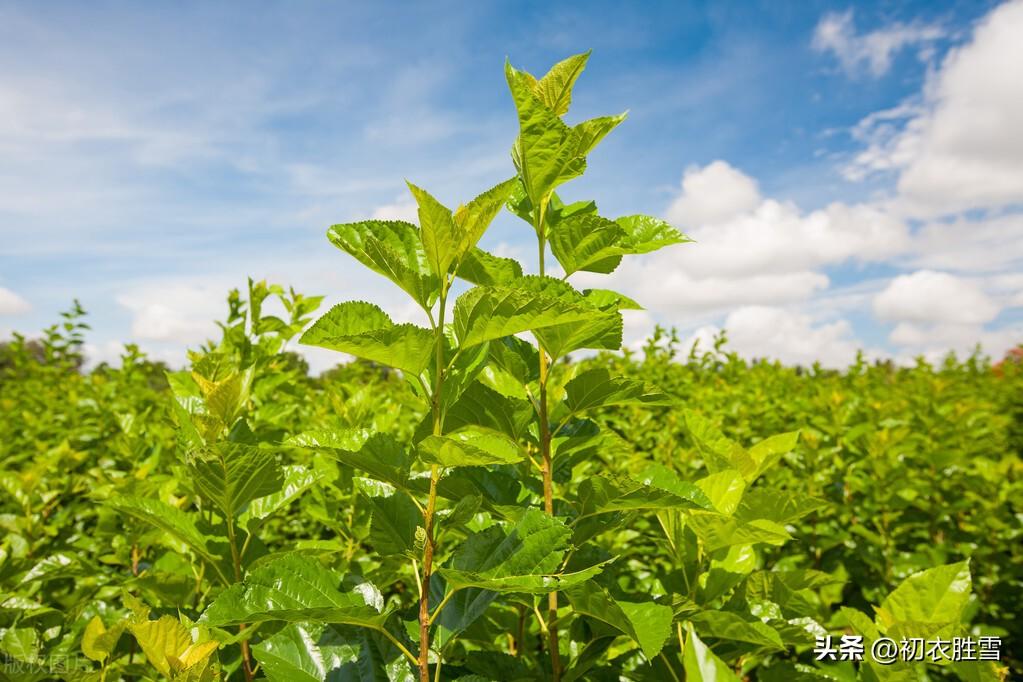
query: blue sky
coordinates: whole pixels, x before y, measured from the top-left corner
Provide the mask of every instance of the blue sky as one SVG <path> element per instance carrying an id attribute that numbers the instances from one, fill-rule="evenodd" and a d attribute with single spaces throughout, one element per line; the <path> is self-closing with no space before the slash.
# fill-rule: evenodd
<path id="1" fill-rule="evenodd" d="M 746 355 L 841 365 L 861 346 L 873 355 L 901 358 L 966 350 L 979 342 L 994 354 L 1023 339 L 1023 150 L 1016 130 L 1023 110 L 1023 4 L 986 2 L 910 3 L 644 3 L 0 3 L 0 333 L 38 331 L 76 296 L 91 313 L 90 352 L 96 360 L 116 357 L 120 342 L 131 340 L 172 363 L 213 331 L 226 289 L 263 276 L 333 300 L 368 297 L 403 317 L 413 314 L 386 282 L 362 271 L 323 239 L 327 225 L 373 216 L 411 216 L 406 177 L 453 206 L 513 173 L 508 152 L 517 126 L 501 70 L 505 59 L 536 73 L 575 51 L 594 50 L 568 116 L 572 120 L 629 109 L 629 119 L 592 154 L 586 177 L 565 187 L 567 198 L 596 198 L 605 215 L 643 212 L 667 217 L 699 242 L 636 261 L 601 283 L 633 294 L 649 308 L 627 319 L 627 342 L 636 343 L 657 323 L 677 326 L 687 339 L 705 339 L 725 325 L 736 348 Z M 505 215 L 484 245 L 528 260 L 532 255 L 528 228 Z"/>

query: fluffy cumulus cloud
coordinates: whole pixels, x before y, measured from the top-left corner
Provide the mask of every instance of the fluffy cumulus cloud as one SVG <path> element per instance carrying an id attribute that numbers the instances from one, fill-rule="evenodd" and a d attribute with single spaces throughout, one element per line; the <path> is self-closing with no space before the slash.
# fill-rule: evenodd
<path id="1" fill-rule="evenodd" d="M 882 320 L 904 321 L 922 323 L 982 324 L 992 321 L 1001 309 L 975 282 L 945 273 L 927 270 L 896 277 L 874 300 L 874 311 Z"/>
<path id="2" fill-rule="evenodd" d="M 668 208 L 666 216 L 668 220 L 680 225 L 717 223 L 755 209 L 762 201 L 756 181 L 722 160 L 716 160 L 704 167 L 692 166 L 685 171 L 681 185 L 681 192 Z"/>
<path id="3" fill-rule="evenodd" d="M 817 51 L 833 53 L 846 73 L 856 75 L 865 72 L 875 77 L 883 76 L 890 69 L 895 53 L 910 47 L 918 47 L 920 56 L 926 59 L 931 52 L 931 45 L 946 34 L 940 26 L 915 23 L 911 24 L 895 23 L 870 32 L 858 33 L 855 26 L 853 11 L 849 10 L 843 13 L 829 13 L 822 18 L 815 29 L 812 45 Z"/>
<path id="4" fill-rule="evenodd" d="M 227 282 L 207 283 L 198 283 L 183 281 L 168 281 L 159 283 L 144 284 L 131 292 L 117 296 L 117 302 L 132 314 L 131 334 L 132 340 L 163 342 L 171 342 L 184 346 L 196 346 L 208 339 L 218 337 L 215 321 L 223 316 L 225 305 L 223 301 L 224 294 L 230 287 Z"/>
<path id="5" fill-rule="evenodd" d="M 400 200 L 392 204 L 388 204 L 377 207 L 373 211 L 371 217 L 377 220 L 400 220 L 413 223 L 418 225 L 418 209 L 415 202 Z"/>
<path id="6" fill-rule="evenodd" d="M 867 142 L 867 148 L 857 156 L 846 173 L 855 178 L 873 171 L 896 170 L 899 197 L 906 211 L 919 215 L 931 215 L 975 209 L 988 209 L 1023 204 L 1023 137 L 1019 133 L 1019 123 L 1023 118 L 1023 20 L 1023 1 L 1017 0 L 998 7 L 979 23 L 970 41 L 948 53 L 939 67 L 928 78 L 919 105 L 906 104 L 863 120 L 856 133 Z"/>
<path id="7" fill-rule="evenodd" d="M 998 357 L 1023 338 L 1023 329 L 1011 325 L 992 330 L 987 325 L 999 315 L 1005 305 L 1017 305 L 1010 294 L 1002 297 L 1004 304 L 988 291 L 992 288 L 1010 292 L 1021 283 L 1012 277 L 985 282 L 930 270 L 923 270 L 894 278 L 873 300 L 874 313 L 881 319 L 895 323 L 888 339 L 905 353 L 922 354 L 934 360 L 949 350 L 965 353 L 980 345 L 985 353 Z"/>
<path id="8" fill-rule="evenodd" d="M 877 207 L 836 203 L 808 214 L 792 203 L 761 196 L 755 180 L 723 161 L 716 161 L 705 167 L 686 170 L 680 192 L 667 209 L 667 219 L 684 228 L 697 244 L 672 247 L 641 258 L 627 259 L 611 277 L 612 284 L 677 323 L 685 324 L 744 305 L 779 305 L 803 301 L 828 288 L 830 280 L 821 268 L 851 261 L 868 262 L 897 255 L 907 247 L 909 237 L 904 224 Z M 572 281 L 584 286 L 608 286 L 603 277 L 584 274 L 575 275 Z"/>
<path id="9" fill-rule="evenodd" d="M 856 339 L 850 324 L 846 320 L 819 321 L 807 314 L 777 307 L 763 306 L 743 306 L 732 311 L 724 320 L 723 327 L 727 331 L 728 347 L 744 356 L 764 358 L 789 364 L 810 365 L 817 361 L 827 367 L 843 367 L 853 361 L 861 345 Z M 687 348 L 696 342 L 698 350 L 711 350 L 714 336 L 721 330 L 713 326 L 703 326 L 684 342 Z"/>
<path id="10" fill-rule="evenodd" d="M 643 302 L 656 320 L 683 328 L 716 329 L 720 323 L 729 331 L 731 345 L 744 353 L 767 356 L 790 362 L 809 363 L 816 357 L 833 364 L 852 358 L 857 346 L 850 323 L 840 320 L 820 321 L 806 310 L 815 299 L 828 292 L 831 284 L 826 268 L 849 263 L 870 263 L 894 258 L 906 252 L 912 241 L 905 223 L 879 205 L 834 203 L 816 211 L 804 212 L 794 203 L 763 196 L 755 179 L 720 159 L 702 167 L 691 167 L 684 173 L 679 194 L 670 202 L 665 218 L 684 229 L 697 243 L 673 247 L 643 257 L 628 259 L 607 279 L 582 273 L 572 276 L 578 286 L 612 286 Z"/>
<path id="11" fill-rule="evenodd" d="M 26 313 L 31 310 L 31 305 L 22 297 L 13 291 L 4 287 L 0 287 L 0 315 L 16 315 Z"/>

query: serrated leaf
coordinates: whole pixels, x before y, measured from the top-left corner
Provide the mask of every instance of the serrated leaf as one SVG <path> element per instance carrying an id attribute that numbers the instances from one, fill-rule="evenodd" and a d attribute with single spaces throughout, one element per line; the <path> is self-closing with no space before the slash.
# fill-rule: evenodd
<path id="1" fill-rule="evenodd" d="M 365 302 L 346 302 L 334 306 L 302 335 L 299 343 L 315 346 L 346 353 L 405 371 L 418 376 L 429 366 L 433 352 L 434 337 L 432 331 L 410 324 L 395 325 L 379 307 Z"/>
<path id="2" fill-rule="evenodd" d="M 757 620 L 750 620 L 730 611 L 705 610 L 690 616 L 691 620 L 704 636 L 728 641 L 750 643 L 766 651 L 784 651 L 785 647 L 781 638 L 775 630 L 768 625 Z"/>
<path id="3" fill-rule="evenodd" d="M 632 215 L 617 218 L 614 222 L 621 227 L 625 234 L 625 238 L 622 244 L 623 252 L 631 254 L 642 254 L 651 252 L 670 245 L 691 242 L 691 240 L 665 221 L 647 215 Z"/>
<path id="4" fill-rule="evenodd" d="M 454 330 L 462 348 L 468 347 L 503 337 L 567 322 L 581 322 L 593 317 L 593 311 L 583 306 L 570 304 L 554 298 L 520 288 L 494 287 L 475 287 L 460 296 L 454 305 Z"/>
<path id="5" fill-rule="evenodd" d="M 584 69 L 590 55 L 589 51 L 566 58 L 556 64 L 542 78 L 535 82 L 533 89 L 536 95 L 550 111 L 559 116 L 563 116 L 570 107 L 572 91 L 574 84 Z"/>
<path id="6" fill-rule="evenodd" d="M 81 649 L 85 656 L 94 661 L 101 662 L 109 657 L 116 645 L 126 625 L 123 620 L 108 630 L 99 616 L 94 616 L 87 625 L 82 635 Z"/>
<path id="7" fill-rule="evenodd" d="M 691 623 L 686 623 L 686 640 L 683 652 L 683 663 L 687 682 L 739 682 L 739 679 L 727 664 L 714 654 L 712 650 L 703 643 L 697 635 Z"/>
<path id="8" fill-rule="evenodd" d="M 493 526 L 470 536 L 453 555 L 450 566 L 437 569 L 452 589 L 475 587 L 498 592 L 524 592 L 542 594 L 590 579 L 602 570 L 602 565 L 594 566 L 572 573 L 558 573 L 565 552 L 569 546 L 570 530 L 558 519 L 551 517 L 537 509 L 529 509 L 511 527 Z"/>
<path id="9" fill-rule="evenodd" d="M 604 311 L 613 310 L 642 310 L 643 308 L 634 300 L 618 292 L 604 289 L 585 289 L 582 293 L 585 301 L 599 309 Z"/>
<path id="10" fill-rule="evenodd" d="M 224 559 L 210 544 L 210 538 L 197 528 L 198 517 L 156 499 L 124 496 L 116 496 L 105 503 L 119 512 L 142 520 L 170 534 L 186 544 L 204 559 L 218 567 Z"/>
<path id="11" fill-rule="evenodd" d="M 432 270 L 421 240 L 419 229 L 414 225 L 401 221 L 370 220 L 356 223 L 334 225 L 328 231 L 328 238 L 334 245 L 350 254 L 366 266 L 389 279 L 405 291 L 423 308 L 429 308 L 435 300 L 440 286 L 438 275 Z"/>
<path id="12" fill-rule="evenodd" d="M 425 254 L 434 272 L 442 278 L 446 276 L 452 263 L 457 259 L 460 240 L 451 210 L 444 206 L 425 190 L 407 181 L 408 187 L 417 203 L 421 237 Z"/>
<path id="13" fill-rule="evenodd" d="M 497 464 L 513 464 L 525 459 L 517 443 L 502 433 L 478 427 L 467 427 L 461 430 L 441 436 L 431 435 L 421 441 L 417 446 L 421 461 L 446 467 L 460 467 L 483 466 Z"/>
<path id="14" fill-rule="evenodd" d="M 274 451 L 237 443 L 219 443 L 192 454 L 189 466 L 192 476 L 192 483 L 203 498 L 213 504 L 227 517 L 237 517 L 252 500 L 279 492 L 284 484 L 283 470 Z"/>
<path id="15" fill-rule="evenodd" d="M 195 666 L 203 665 L 220 644 L 216 641 L 194 642 L 191 632 L 178 620 L 168 614 L 155 621 L 146 620 L 130 621 L 127 627 L 135 637 L 150 663 L 165 676 L 172 677 Z"/>
<path id="16" fill-rule="evenodd" d="M 311 431 L 293 436 L 285 440 L 284 445 L 312 449 L 324 452 L 345 464 L 398 488 L 407 488 L 411 464 L 411 460 L 404 446 L 388 434 L 362 434 L 357 438 L 348 433 L 332 431 Z"/>
<path id="17" fill-rule="evenodd" d="M 482 286 L 501 286 L 510 285 L 523 276 L 522 266 L 512 258 L 496 256 L 476 247 L 471 249 L 464 255 L 457 268 L 457 275 L 470 283 Z"/>
<path id="18" fill-rule="evenodd" d="M 225 590 L 209 605 L 199 620 L 211 626 L 223 626 L 270 621 L 298 622 L 309 621 L 352 625 L 380 629 L 390 615 L 390 611 L 379 611 L 372 603 L 374 599 L 359 591 L 347 592 L 341 590 L 341 577 L 314 559 L 293 555 L 286 555 L 251 571 L 242 583 L 235 584 Z"/>
<path id="19" fill-rule="evenodd" d="M 760 519 L 747 522 L 743 522 L 736 518 L 712 512 L 693 511 L 688 517 L 687 525 L 699 538 L 707 551 L 711 552 L 736 545 L 764 543 L 774 545 L 780 545 L 792 538 L 783 525 L 774 522 Z"/>
<path id="20" fill-rule="evenodd" d="M 673 611 L 670 606 L 651 602 L 631 602 L 615 600 L 603 587 L 591 582 L 573 586 L 564 591 L 574 611 L 604 622 L 632 638 L 641 648 L 645 657 L 649 660 L 656 656 L 671 633 Z"/>
<path id="21" fill-rule="evenodd" d="M 697 450 L 703 458 L 708 470 L 713 473 L 729 469 L 738 470 L 747 482 L 751 482 L 757 469 L 757 464 L 740 445 L 725 437 L 717 427 L 707 418 L 687 408 L 682 414 L 686 430 Z"/>
<path id="22" fill-rule="evenodd" d="M 252 500 L 248 506 L 239 516 L 239 522 L 251 532 L 264 520 L 276 512 L 286 507 L 311 487 L 324 478 L 325 473 L 295 465 L 290 465 L 282 468 L 284 478 L 281 488 L 277 492 Z"/>
<path id="23" fill-rule="evenodd" d="M 444 419 L 445 430 L 452 431 L 475 425 L 500 432 L 516 441 L 525 435 L 534 417 L 532 406 L 525 400 L 508 397 L 477 381 L 469 385 L 455 403 L 448 409 Z"/>
<path id="24" fill-rule="evenodd" d="M 578 414 L 594 408 L 627 405 L 656 406 L 665 406 L 673 404 L 672 400 L 665 394 L 640 381 L 619 377 L 612 377 L 607 369 L 597 368 L 579 374 L 565 385 L 566 397 L 566 405 L 572 414 Z"/>
<path id="25" fill-rule="evenodd" d="M 409 496 L 400 490 L 387 497 L 367 497 L 372 515 L 368 542 L 380 555 L 400 555 L 415 556 L 416 530 L 423 522 L 422 514 Z"/>
<path id="26" fill-rule="evenodd" d="M 559 221 L 552 226 L 548 235 L 550 245 L 555 256 L 564 269 L 567 276 L 579 271 L 583 271 L 607 274 L 613 272 L 621 262 L 622 255 L 620 244 L 625 237 L 625 233 L 618 224 L 594 214 L 583 214 Z"/>
<path id="27" fill-rule="evenodd" d="M 556 113 L 550 109 L 537 96 L 533 87 L 539 84 L 533 77 L 506 64 L 506 76 L 519 117 L 520 131 L 512 152 L 513 160 L 524 183 L 525 191 L 534 206 L 540 205 L 558 185 L 583 173 L 586 165 L 585 157 L 601 139 L 624 119 L 625 115 L 598 118 L 585 121 L 571 128 L 564 124 Z"/>
<path id="28" fill-rule="evenodd" d="M 771 436 L 754 444 L 747 451 L 749 456 L 755 464 L 755 468 L 748 478 L 749 483 L 753 481 L 779 461 L 781 457 L 794 449 L 798 441 L 799 431 Z"/>
<path id="29" fill-rule="evenodd" d="M 737 470 L 731 469 L 727 469 L 711 474 L 697 481 L 696 485 L 705 492 L 716 510 L 725 515 L 730 515 L 734 513 L 743 497 L 746 486 L 745 480 Z"/>
<path id="30" fill-rule="evenodd" d="M 548 277 L 528 276 L 518 281 L 518 288 L 536 293 L 547 299 L 555 299 L 566 305 L 576 306 L 589 311 L 589 315 L 580 320 L 572 320 L 531 330 L 550 356 L 556 359 L 570 352 L 581 349 L 593 349 L 616 350 L 621 347 L 623 326 L 622 318 L 616 307 L 605 308 L 596 304 L 608 302 L 599 294 L 591 299 L 579 292 L 566 282 Z"/>
<path id="31" fill-rule="evenodd" d="M 918 624 L 911 627 L 903 627 L 899 634 L 904 637 L 928 637 L 934 634 L 932 630 L 924 634 L 913 634 L 914 630 L 927 631 L 930 623 L 942 626 L 959 623 L 970 596 L 972 584 L 968 560 L 930 569 L 914 574 L 902 582 L 876 609 L 876 620 L 881 630 L 887 632 L 899 625 Z"/>
<path id="32" fill-rule="evenodd" d="M 749 488 L 743 496 L 735 516 L 744 522 L 763 519 L 783 525 L 789 524 L 808 514 L 827 506 L 827 500 L 812 497 L 807 494 L 776 489 L 763 486 Z"/>
<path id="33" fill-rule="evenodd" d="M 506 202 L 512 191 L 518 182 L 518 178 L 514 177 L 501 183 L 482 193 L 466 204 L 460 207 L 454 212 L 453 217 L 459 236 L 457 260 L 462 260 L 463 256 L 475 248 L 478 242 Z"/>

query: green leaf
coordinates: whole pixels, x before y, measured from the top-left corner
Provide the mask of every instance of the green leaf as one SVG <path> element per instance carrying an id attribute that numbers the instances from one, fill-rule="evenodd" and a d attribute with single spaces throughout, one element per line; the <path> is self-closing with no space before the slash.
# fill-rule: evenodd
<path id="1" fill-rule="evenodd" d="M 888 633 L 898 626 L 900 637 L 932 637 L 935 633 L 933 628 L 959 624 L 970 597 L 972 583 L 968 560 L 926 570 L 911 576 L 902 582 L 882 603 L 876 610 L 876 620 L 881 630 Z"/>
<path id="2" fill-rule="evenodd" d="M 773 628 L 760 621 L 746 619 L 738 614 L 729 611 L 705 610 L 690 616 L 692 621 L 704 636 L 734 642 L 740 642 L 752 644 L 766 652 L 777 651 L 784 651 L 785 647 L 781 638 Z"/>
<path id="3" fill-rule="evenodd" d="M 702 457 L 709 471 L 713 473 L 729 469 L 738 470 L 747 482 L 751 482 L 757 469 L 757 464 L 741 446 L 724 436 L 718 428 L 707 418 L 687 408 L 683 413 L 683 421 L 691 440 Z"/>
<path id="4" fill-rule="evenodd" d="M 179 620 L 166 614 L 157 620 L 141 620 L 129 621 L 128 628 L 135 637 L 149 662 L 167 678 L 197 666 L 201 668 L 220 644 L 214 640 L 194 642 L 192 634 Z"/>
<path id="5" fill-rule="evenodd" d="M 642 310 L 643 308 L 634 300 L 618 292 L 604 289 L 585 289 L 582 293 L 585 301 L 599 309 L 604 311 L 613 310 Z"/>
<path id="6" fill-rule="evenodd" d="M 666 406 L 673 404 L 672 400 L 665 394 L 639 381 L 620 377 L 612 377 L 607 369 L 597 368 L 578 375 L 565 385 L 566 397 L 566 405 L 572 414 L 578 414 L 594 408 L 625 405 Z"/>
<path id="7" fill-rule="evenodd" d="M 433 355 L 434 334 L 429 330 L 410 324 L 395 325 L 379 307 L 366 302 L 346 302 L 334 306 L 302 335 L 300 343 L 342 352 L 402 370 L 416 376 L 420 375 L 429 365 Z"/>
<path id="8" fill-rule="evenodd" d="M 783 525 L 766 520 L 755 520 L 745 523 L 735 518 L 712 512 L 699 512 L 695 511 L 690 513 L 687 524 L 704 544 L 706 551 L 711 552 L 735 545 L 764 543 L 774 545 L 780 545 L 792 538 Z"/>
<path id="9" fill-rule="evenodd" d="M 279 492 L 283 488 L 284 482 L 283 470 L 274 451 L 237 443 L 220 443 L 191 454 L 189 466 L 193 485 L 202 497 L 213 504 L 227 517 L 237 517 L 253 499 Z"/>
<path id="10" fill-rule="evenodd" d="M 664 221 L 653 217 L 642 215 L 632 215 L 616 218 L 615 223 L 625 232 L 625 239 L 622 244 L 623 252 L 631 254 L 642 254 L 651 252 L 669 245 L 691 242 L 689 238 Z"/>
<path id="11" fill-rule="evenodd" d="M 716 510 L 725 515 L 730 515 L 734 513 L 743 497 L 747 484 L 739 471 L 732 469 L 725 469 L 696 481 L 696 485 L 705 492 Z"/>
<path id="12" fill-rule="evenodd" d="M 453 431 L 475 425 L 500 432 L 516 441 L 525 435 L 535 415 L 529 402 L 504 395 L 477 381 L 468 386 L 459 398 L 448 410 L 444 419 L 445 431 Z"/>
<path id="13" fill-rule="evenodd" d="M 779 461 L 782 456 L 794 450 L 799 438 L 799 431 L 786 433 L 775 435 L 758 442 L 749 448 L 748 454 L 755 464 L 755 469 L 747 479 L 750 483 Z"/>
<path id="14" fill-rule="evenodd" d="M 559 221 L 552 226 L 548 235 L 552 251 L 564 269 L 567 276 L 579 271 L 586 271 L 607 274 L 613 272 L 621 262 L 622 252 L 619 245 L 625 237 L 625 233 L 618 224 L 594 214 L 583 214 Z"/>
<path id="15" fill-rule="evenodd" d="M 506 202 L 512 191 L 518 183 L 518 177 L 513 177 L 482 193 L 466 204 L 460 207 L 454 212 L 453 217 L 459 236 L 457 260 L 461 260 L 467 253 L 476 248 L 478 242 Z"/>
<path id="16" fill-rule="evenodd" d="M 712 650 L 703 643 L 697 635 L 691 623 L 686 623 L 686 640 L 683 655 L 683 663 L 687 682 L 739 682 L 739 679 L 727 664 L 715 655 Z"/>
<path id="17" fill-rule="evenodd" d="M 210 563 L 219 566 L 225 559 L 210 545 L 211 538 L 199 530 L 196 524 L 197 516 L 155 499 L 124 496 L 117 496 L 107 501 L 106 505 L 119 512 L 142 520 L 168 533 L 183 542 Z"/>
<path id="18" fill-rule="evenodd" d="M 348 592 L 341 591 L 342 578 L 315 560 L 290 554 L 250 571 L 244 582 L 235 584 L 222 592 L 207 608 L 199 620 L 205 624 L 221 627 L 246 623 L 254 624 L 269 621 L 299 622 L 306 621 L 352 625 L 377 629 L 382 628 L 391 612 L 382 610 L 382 601 L 375 589 L 364 583 L 365 589 Z"/>
<path id="19" fill-rule="evenodd" d="M 762 519 L 783 525 L 789 524 L 808 514 L 827 506 L 827 501 L 820 498 L 811 497 L 807 494 L 788 491 L 762 486 L 747 489 L 744 495 L 735 516 L 742 521 L 751 521 Z"/>
<path id="20" fill-rule="evenodd" d="M 39 635 L 33 627 L 8 627 L 0 635 L 0 650 L 5 654 L 3 662 L 8 663 L 20 662 L 25 663 L 35 663 L 39 657 L 40 642 Z M 0 667 L 0 674 L 4 671 Z"/>
<path id="21" fill-rule="evenodd" d="M 585 516 L 617 511 L 627 511 L 675 509 L 699 509 L 709 507 L 711 502 L 700 489 L 691 484 L 681 484 L 672 491 L 657 487 L 658 480 L 652 477 L 649 484 L 626 477 L 593 476 L 584 480 L 579 487 L 579 499 Z"/>
<path id="22" fill-rule="evenodd" d="M 589 50 L 581 54 L 574 55 L 554 65 L 534 86 L 534 92 L 540 100 L 550 111 L 559 116 L 563 116 L 570 107 L 572 91 L 574 84 L 584 69 L 590 54 Z"/>
<path id="23" fill-rule="evenodd" d="M 377 631 L 341 626 L 325 626 L 318 624 L 290 624 L 252 647 L 253 653 L 267 679 L 273 682 L 380 682 L 411 679 L 408 663 L 398 650 Z"/>
<path id="24" fill-rule="evenodd" d="M 496 464 L 513 464 L 525 459 L 517 443 L 502 433 L 478 427 L 467 427 L 461 430 L 441 436 L 431 434 L 417 445 L 421 461 L 446 467 L 482 466 Z"/>
<path id="25" fill-rule="evenodd" d="M 291 624 L 251 648 L 267 679 L 273 682 L 326 682 L 342 662 L 338 653 L 320 645 L 319 640 L 322 626 L 299 624 Z"/>
<path id="26" fill-rule="evenodd" d="M 121 621 L 108 630 L 99 616 L 94 616 L 87 625 L 82 635 L 81 648 L 86 657 L 93 661 L 102 662 L 109 657 L 117 643 L 127 623 Z"/>
<path id="27" fill-rule="evenodd" d="M 452 590 L 475 587 L 498 592 L 523 592 L 539 594 L 554 591 L 589 579 L 602 570 L 602 565 L 593 566 L 573 573 L 559 573 L 558 569 L 569 546 L 570 530 L 558 519 L 551 517 L 537 509 L 528 509 L 512 527 L 493 526 L 472 535 L 458 548 L 452 558 L 450 566 L 437 569 Z"/>
<path id="28" fill-rule="evenodd" d="M 341 431 L 311 431 L 287 438 L 285 445 L 312 449 L 327 453 L 343 464 L 354 468 L 398 488 L 407 488 L 411 464 L 411 460 L 405 448 L 389 434 L 364 434 L 353 438 L 352 434 Z"/>
<path id="29" fill-rule="evenodd" d="M 320 471 L 311 470 L 297 465 L 283 466 L 284 481 L 281 489 L 274 493 L 252 500 L 248 506 L 239 516 L 239 522 L 252 533 L 266 518 L 283 509 L 309 489 L 324 478 L 325 474 Z"/>
<path id="30" fill-rule="evenodd" d="M 429 308 L 439 293 L 439 275 L 431 269 L 418 228 L 412 224 L 400 221 L 371 220 L 355 223 L 334 225 L 328 231 L 328 238 L 334 245 L 350 254 L 364 265 L 389 279 L 405 291 L 423 308 Z"/>
<path id="31" fill-rule="evenodd" d="M 605 589 L 591 582 L 573 586 L 564 591 L 574 611 L 604 622 L 632 638 L 641 648 L 645 657 L 649 660 L 656 656 L 671 633 L 673 611 L 670 606 L 651 602 L 628 602 L 615 600 Z"/>
<path id="32" fill-rule="evenodd" d="M 506 75 L 519 118 L 520 132 L 512 151 L 513 160 L 524 183 L 525 191 L 534 207 L 541 205 L 558 185 L 583 173 L 586 165 L 585 157 L 599 141 L 625 118 L 625 114 L 588 120 L 570 128 L 564 124 L 556 113 L 550 109 L 537 97 L 533 87 L 538 83 L 533 77 L 506 64 Z"/>
<path id="33" fill-rule="evenodd" d="M 426 256 L 435 273 L 443 278 L 447 274 L 452 263 L 456 261 L 458 256 L 460 238 L 457 231 L 451 210 L 444 206 L 426 191 L 411 183 L 406 183 L 417 203 L 422 241 Z"/>
<path id="34" fill-rule="evenodd" d="M 596 349 L 617 350 L 621 345 L 623 324 L 617 306 L 611 305 L 604 294 L 583 295 L 566 282 L 548 277 L 526 276 L 518 284 L 519 288 L 534 292 L 547 298 L 554 298 L 567 305 L 577 306 L 590 311 L 584 319 L 567 321 L 550 326 L 531 330 L 552 358 L 559 358 L 572 351 L 580 349 Z"/>
<path id="35" fill-rule="evenodd" d="M 457 275 L 468 282 L 482 286 L 499 286 L 510 285 L 523 276 L 522 266 L 512 258 L 499 257 L 476 247 L 469 250 L 458 265 Z"/>
<path id="36" fill-rule="evenodd" d="M 422 514 L 411 498 L 404 492 L 398 491 L 388 497 L 367 497 L 371 511 L 371 523 L 369 537 L 369 544 L 381 555 L 405 555 L 411 557 L 416 556 L 415 543 L 416 529 L 423 524 Z"/>
<path id="37" fill-rule="evenodd" d="M 503 337 L 567 322 L 579 322 L 593 317 L 593 311 L 581 305 L 573 305 L 552 297 L 519 288 L 495 287 L 474 287 L 457 298 L 454 309 L 454 330 L 462 348 L 468 347 Z"/>

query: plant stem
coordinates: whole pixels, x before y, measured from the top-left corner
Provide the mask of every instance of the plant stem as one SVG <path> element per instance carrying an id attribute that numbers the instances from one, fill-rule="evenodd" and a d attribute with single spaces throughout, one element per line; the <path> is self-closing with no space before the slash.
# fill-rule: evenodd
<path id="1" fill-rule="evenodd" d="M 419 616 L 420 635 L 419 666 L 420 682 L 430 682 L 429 663 L 429 632 L 431 621 L 429 609 L 429 598 L 434 552 L 434 518 L 440 469 L 437 465 L 432 465 L 429 494 L 424 514 L 425 543 L 424 544 Z M 441 400 L 444 378 L 444 326 L 447 290 L 447 281 L 442 286 L 439 301 L 438 324 L 434 327 L 435 343 L 435 384 L 431 402 L 433 421 L 433 435 L 442 435 L 443 427 Z"/>
<path id="2" fill-rule="evenodd" d="M 229 513 L 225 518 L 227 527 L 230 548 L 231 550 L 234 573 L 236 583 L 242 581 L 242 574 L 240 554 L 238 550 L 233 519 Z M 244 639 L 240 644 L 243 670 L 247 682 L 254 680 L 254 672 L 251 665 L 251 655 L 248 640 Z M 247 625 L 243 623 L 238 626 L 239 634 L 243 633 Z"/>
<path id="3" fill-rule="evenodd" d="M 553 500 L 553 490 L 551 446 L 551 433 L 548 412 L 547 385 L 549 376 L 549 366 L 546 350 L 538 338 L 539 354 L 539 415 L 540 447 L 542 462 L 544 505 L 545 512 L 550 516 L 554 517 Z M 556 624 L 558 607 L 558 593 L 554 590 L 548 594 L 548 633 L 553 682 L 559 682 L 561 675 L 561 667 L 558 632 Z M 539 243 L 538 247 L 539 273 L 541 277 L 545 276 L 545 253 L 546 247 L 545 212 L 542 205 L 536 208 L 536 229 Z"/>

